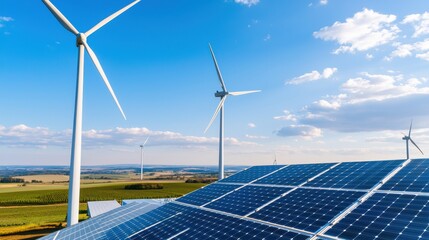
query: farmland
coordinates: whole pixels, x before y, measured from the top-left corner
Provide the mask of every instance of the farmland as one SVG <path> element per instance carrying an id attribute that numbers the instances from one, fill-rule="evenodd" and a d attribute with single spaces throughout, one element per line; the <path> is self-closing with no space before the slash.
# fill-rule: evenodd
<path id="1" fill-rule="evenodd" d="M 63 183 L 57 184 L 30 184 L 23 187 L 18 184 L 0 184 L 0 238 L 9 239 L 20 239 L 24 238 L 21 234 L 29 232 L 25 237 L 38 237 L 65 226 L 67 206 L 67 184 Z M 135 182 L 126 181 L 128 182 L 120 182 L 85 184 L 81 184 L 80 205 L 80 220 L 86 219 L 86 201 L 110 200 L 115 199 L 119 201 L 123 199 L 150 198 L 163 198 L 178 197 L 206 185 L 201 183 L 192 183 L 160 181 L 155 182 L 162 185 L 164 189 L 136 190 L 126 190 L 125 185 Z"/>

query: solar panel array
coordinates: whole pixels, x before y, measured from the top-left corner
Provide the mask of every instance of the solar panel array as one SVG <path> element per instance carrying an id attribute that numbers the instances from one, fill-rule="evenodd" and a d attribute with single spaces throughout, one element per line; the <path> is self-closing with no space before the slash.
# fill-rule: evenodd
<path id="1" fill-rule="evenodd" d="M 142 213 L 138 203 L 133 203 L 47 236 L 46 239 L 221 239 L 429 239 L 429 160 L 394 160 L 384 161 L 289 165 L 287 166 L 255 166 L 203 188 L 147 213 Z"/>

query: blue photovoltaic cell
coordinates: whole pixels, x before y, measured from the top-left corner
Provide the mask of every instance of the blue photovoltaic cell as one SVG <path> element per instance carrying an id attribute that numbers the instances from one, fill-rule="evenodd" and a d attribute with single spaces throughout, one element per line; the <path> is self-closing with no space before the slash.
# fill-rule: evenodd
<path id="1" fill-rule="evenodd" d="M 251 186 L 251 185 L 240 189 L 217 200 L 205 206 L 206 207 L 222 211 L 240 215 L 245 215 L 255 210 L 259 207 L 272 200 L 291 189 L 292 188 L 276 187 L 271 187 Z"/>
<path id="2" fill-rule="evenodd" d="M 151 209 L 152 204 L 146 205 L 136 203 L 132 203 L 120 207 L 98 216 L 94 218 L 89 219 L 80 223 L 51 234 L 46 236 L 42 239 L 54 239 L 60 240 L 64 239 L 71 240 L 80 239 L 78 240 L 93 239 L 106 239 L 107 237 L 106 232 L 111 229 L 121 224 L 137 217 L 145 213 Z M 56 234 L 58 236 L 55 238 Z"/>
<path id="3" fill-rule="evenodd" d="M 200 209 L 182 206 L 172 203 L 165 205 L 180 213 L 168 218 L 164 218 L 157 223 L 130 237 L 130 239 L 167 239 L 171 238 L 178 239 L 242 239 L 250 240 L 263 239 L 307 239 L 309 236 L 304 235 L 273 227 L 268 226 L 234 217 L 223 215 Z"/>
<path id="4" fill-rule="evenodd" d="M 429 160 L 427 159 L 422 160 L 413 160 L 406 166 L 402 169 L 380 188 L 382 190 L 407 191 L 418 192 L 429 192 Z"/>
<path id="5" fill-rule="evenodd" d="M 195 205 L 200 206 L 211 201 L 212 200 L 217 198 L 241 186 L 239 185 L 238 185 L 216 184 L 212 184 L 186 195 L 176 200 L 180 202 L 181 202 Z"/>
<path id="6" fill-rule="evenodd" d="M 221 182 L 227 182 L 244 183 L 248 183 L 259 178 L 276 170 L 285 166 L 277 165 L 271 165 L 267 166 L 255 166 L 228 177 L 220 181 Z"/>
<path id="7" fill-rule="evenodd" d="M 324 225 L 339 213 L 345 209 L 363 195 L 363 192 L 331 190 L 301 189 L 297 189 L 253 214 L 250 217 L 295 228 L 314 232 Z"/>
<path id="8" fill-rule="evenodd" d="M 335 236 L 346 239 L 363 239 L 361 240 L 371 239 L 429 239 L 429 196 L 424 196 L 408 195 L 376 193 L 360 205 L 343 219 L 333 226 L 326 234 L 331 236 Z"/>
<path id="9" fill-rule="evenodd" d="M 394 169 L 400 165 L 404 161 L 398 160 L 393 161 L 382 161 L 360 162 L 344 162 L 313 180 L 304 185 L 307 186 L 316 187 L 333 188 L 358 189 L 370 189 L 387 175 Z"/>
<path id="10" fill-rule="evenodd" d="M 324 164 L 310 164 L 290 165 L 283 169 L 275 173 L 261 179 L 254 183 L 258 184 L 264 184 L 287 185 L 299 185 L 323 171 L 334 165 L 334 163 L 328 163 Z"/>

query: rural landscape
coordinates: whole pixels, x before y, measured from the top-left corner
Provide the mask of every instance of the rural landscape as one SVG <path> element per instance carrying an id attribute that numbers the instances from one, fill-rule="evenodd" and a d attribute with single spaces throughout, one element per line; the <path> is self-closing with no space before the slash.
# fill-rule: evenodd
<path id="1" fill-rule="evenodd" d="M 6 167 L 0 166 L 0 239 L 35 239 L 62 228 L 66 227 L 66 220 L 68 193 L 68 167 L 62 166 L 10 166 Z M 83 221 L 88 218 L 87 211 L 87 201 L 116 200 L 120 203 L 124 199 L 169 198 L 176 198 L 200 188 L 216 180 L 216 168 L 212 166 L 203 167 L 181 166 L 147 166 L 144 182 L 140 180 L 139 167 L 131 165 L 83 167 L 79 214 L 79 221 Z M 141 183 L 150 187 L 143 190 L 128 190 L 125 186 Z M 227 168 L 228 175 L 245 168 L 242 166 Z"/>

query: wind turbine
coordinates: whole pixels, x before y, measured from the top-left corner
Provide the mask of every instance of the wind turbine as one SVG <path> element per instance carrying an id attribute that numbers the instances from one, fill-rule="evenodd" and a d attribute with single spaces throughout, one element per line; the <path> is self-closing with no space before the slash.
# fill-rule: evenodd
<path id="1" fill-rule="evenodd" d="M 136 0 L 130 4 L 106 18 L 84 33 L 78 31 L 56 7 L 48 0 L 42 0 L 45 5 L 64 28 L 76 36 L 76 44 L 78 48 L 78 60 L 77 79 L 75 105 L 72 142 L 71 151 L 70 174 L 68 198 L 67 226 L 70 226 L 78 223 L 79 209 L 80 181 L 81 159 L 82 118 L 83 93 L 84 73 L 84 50 L 85 48 L 91 58 L 120 111 L 125 120 L 126 119 L 125 115 L 108 80 L 104 71 L 97 57 L 87 42 L 87 37 L 140 1 L 141 0 Z"/>
<path id="2" fill-rule="evenodd" d="M 408 135 L 405 135 L 403 132 L 404 137 L 402 139 L 406 141 L 406 155 L 408 160 L 409 158 L 409 141 L 411 141 L 411 142 L 422 154 L 423 155 L 425 154 L 422 151 L 417 145 L 411 138 L 412 122 L 411 120 L 411 122 Z"/>
<path id="3" fill-rule="evenodd" d="M 273 165 L 277 165 L 277 162 L 276 153 L 273 154 L 275 154 L 275 158 L 273 164 Z"/>
<path id="4" fill-rule="evenodd" d="M 140 144 L 141 152 L 141 169 L 140 180 L 143 180 L 143 149 L 149 138 L 148 136 L 147 138 L 143 144 L 141 146 Z"/>
<path id="5" fill-rule="evenodd" d="M 209 44 L 211 54 L 217 73 L 220 83 L 222 91 L 216 91 L 215 96 L 220 98 L 220 102 L 215 111 L 213 116 L 205 130 L 204 133 L 206 133 L 219 113 L 220 111 L 220 121 L 219 144 L 219 168 L 218 179 L 220 180 L 224 178 L 224 131 L 223 127 L 224 123 L 224 104 L 228 96 L 235 96 L 248 94 L 258 92 L 261 90 L 244 91 L 236 92 L 228 92 L 222 77 L 222 75 L 213 51 L 211 45 Z"/>

